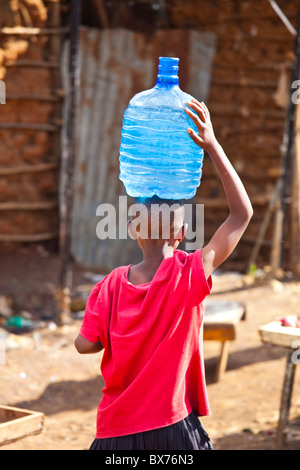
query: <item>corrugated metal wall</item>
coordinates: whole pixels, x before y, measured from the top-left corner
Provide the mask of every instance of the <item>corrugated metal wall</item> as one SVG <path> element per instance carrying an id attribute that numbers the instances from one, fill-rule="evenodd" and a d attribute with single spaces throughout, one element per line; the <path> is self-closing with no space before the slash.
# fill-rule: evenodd
<path id="1" fill-rule="evenodd" d="M 151 37 L 124 29 L 114 29 L 102 30 L 82 28 L 80 42 L 81 64 L 81 81 L 78 102 L 79 107 L 77 139 L 77 152 L 75 174 L 72 253 L 76 261 L 87 266 L 110 270 L 117 266 L 136 262 L 141 259 L 141 253 L 136 243 L 129 239 L 118 239 L 118 221 L 117 225 L 117 239 L 99 240 L 96 235 L 96 226 L 100 219 L 96 214 L 96 209 L 100 204 L 109 203 L 115 206 L 118 216 L 119 196 L 126 195 L 125 190 L 119 179 L 119 149 L 123 114 L 132 96 L 136 93 L 154 86 L 159 56 L 175 56 L 180 58 L 180 88 L 201 100 L 206 100 L 209 91 L 211 71 L 217 37 L 213 34 L 186 30 L 166 30 L 158 31 Z M 63 68 L 67 67 L 67 59 Z M 128 200 L 129 205 L 134 201 Z"/>

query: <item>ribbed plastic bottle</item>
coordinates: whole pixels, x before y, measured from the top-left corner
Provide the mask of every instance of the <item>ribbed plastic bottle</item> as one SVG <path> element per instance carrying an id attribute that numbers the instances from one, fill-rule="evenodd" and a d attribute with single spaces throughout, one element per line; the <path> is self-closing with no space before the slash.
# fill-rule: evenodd
<path id="1" fill-rule="evenodd" d="M 131 99 L 128 107 L 124 114 L 120 151 L 120 179 L 124 184 L 128 195 L 134 197 L 149 198 L 155 195 L 161 198 L 175 200 L 192 198 L 195 194 L 201 180 L 203 159 L 203 150 L 194 143 L 187 133 L 187 128 L 191 127 L 198 133 L 195 125 L 185 112 L 186 102 L 193 97 L 182 91 L 179 86 L 178 67 L 179 58 L 160 57 L 156 85 L 151 89 L 138 93 Z"/>

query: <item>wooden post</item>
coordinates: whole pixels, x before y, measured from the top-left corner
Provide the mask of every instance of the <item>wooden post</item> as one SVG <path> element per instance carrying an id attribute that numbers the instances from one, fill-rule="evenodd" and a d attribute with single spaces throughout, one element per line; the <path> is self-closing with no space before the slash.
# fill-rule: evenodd
<path id="1" fill-rule="evenodd" d="M 291 248 L 290 259 L 293 272 L 295 278 L 300 280 L 300 104 L 298 104 L 296 111 L 296 117 L 295 142 L 293 166 L 292 196 L 291 219 Z"/>
<path id="2" fill-rule="evenodd" d="M 49 37 L 48 56 L 48 61 L 49 63 L 53 62 L 55 64 L 60 62 L 62 46 L 62 40 L 61 36 L 55 35 Z M 58 28 L 61 26 L 60 9 L 60 0 L 51 0 L 48 4 L 48 27 L 53 28 Z M 61 80 L 61 74 L 59 69 L 54 67 L 50 69 L 52 81 L 52 95 L 56 97 L 56 90 L 61 89 L 62 85 Z M 59 128 L 58 131 L 52 137 L 52 147 L 55 161 L 59 161 L 61 156 L 61 133 Z M 54 103 L 53 121 L 62 120 L 62 104 L 61 99 Z"/>
<path id="3" fill-rule="evenodd" d="M 57 323 L 60 325 L 64 323 L 69 314 L 70 296 L 69 289 L 65 286 L 61 286 L 56 292 L 57 314 Z M 47 62 L 52 63 L 60 63 L 62 44 L 61 37 L 58 35 L 53 35 L 49 37 L 48 44 L 49 44 Z M 55 29 L 61 27 L 60 8 L 60 0 L 50 0 L 48 4 L 48 27 Z M 52 140 L 52 149 L 55 156 L 55 160 L 60 161 L 62 152 L 61 143 L 61 132 L 54 132 Z M 53 92 L 58 89 L 61 89 L 61 74 L 59 69 L 54 67 L 50 69 L 51 71 Z M 54 107 L 53 118 L 56 119 L 62 119 L 62 102 L 57 102 Z"/>
<path id="4" fill-rule="evenodd" d="M 264 217 L 257 237 L 249 260 L 248 265 L 247 271 L 249 271 L 252 265 L 256 263 L 256 260 L 260 249 L 264 241 L 265 234 L 272 216 L 277 206 L 281 189 L 281 179 L 278 179 L 272 195 L 269 201 L 268 207 Z M 275 262 L 275 255 L 273 255 L 273 248 L 274 244 L 272 244 L 271 259 L 271 264 L 273 264 L 272 261 Z"/>
<path id="5" fill-rule="evenodd" d="M 275 203 L 275 213 L 273 229 L 273 236 L 271 254 L 271 270 L 273 277 L 277 277 L 279 269 L 281 262 L 281 251 L 283 242 L 282 241 L 282 230 L 284 218 L 284 213 L 279 198 Z"/>
<path id="6" fill-rule="evenodd" d="M 229 340 L 227 341 L 223 341 L 221 344 L 221 348 L 220 355 L 217 367 L 215 378 L 216 382 L 219 382 L 222 376 L 226 370 L 231 342 Z"/>
<path id="7" fill-rule="evenodd" d="M 283 185 L 283 189 L 281 197 L 281 210 L 283 214 L 282 227 L 281 259 L 281 267 L 283 263 L 285 253 L 284 244 L 287 234 L 287 225 L 288 219 L 291 215 L 291 209 L 292 191 L 293 179 L 292 172 L 294 149 L 296 115 L 297 104 L 293 98 L 293 89 L 291 85 L 291 94 L 288 110 L 287 135 L 287 149 L 283 159 L 282 171 Z M 300 1 L 298 1 L 298 11 L 297 32 L 295 46 L 295 50 L 293 68 L 291 80 L 292 84 L 300 78 Z"/>
<path id="8" fill-rule="evenodd" d="M 289 349 L 287 355 L 286 365 L 284 377 L 282 390 L 280 410 L 280 414 L 277 427 L 276 440 L 276 449 L 280 450 L 284 447 L 285 443 L 287 430 L 287 426 L 289 421 L 289 414 L 294 380 L 295 370 L 295 365 L 292 360 L 293 349 Z"/>
<path id="9" fill-rule="evenodd" d="M 103 3 L 103 0 L 92 0 L 92 4 L 94 7 L 96 11 L 96 13 L 100 21 L 103 28 L 105 29 L 109 28 L 109 22 L 105 7 Z"/>
<path id="10" fill-rule="evenodd" d="M 57 294 L 58 304 L 58 324 L 62 325 L 70 320 L 70 295 L 71 277 L 72 273 L 70 268 L 71 262 L 71 256 L 70 252 L 72 237 L 71 238 L 72 224 L 73 198 L 74 168 L 75 164 L 76 140 L 77 97 L 80 77 L 79 62 L 79 30 L 81 22 L 81 0 L 72 0 L 71 5 L 71 13 L 70 17 L 71 27 L 69 61 L 69 84 L 68 88 L 69 92 L 66 129 L 66 140 L 63 148 L 62 157 L 63 185 L 61 197 L 60 242 L 60 255 L 61 259 L 60 282 L 60 289 Z"/>

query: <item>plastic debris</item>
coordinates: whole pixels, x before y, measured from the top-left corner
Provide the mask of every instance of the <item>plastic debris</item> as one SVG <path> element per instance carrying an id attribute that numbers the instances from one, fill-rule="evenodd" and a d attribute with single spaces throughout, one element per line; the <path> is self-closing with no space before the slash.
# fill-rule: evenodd
<path id="1" fill-rule="evenodd" d="M 33 322 L 21 316 L 11 316 L 13 317 L 9 317 L 6 319 L 5 326 L 9 327 L 24 328 L 32 327 L 33 326 Z"/>
<path id="2" fill-rule="evenodd" d="M 300 328 L 300 315 L 296 316 L 297 315 L 288 315 L 279 319 L 281 323 L 282 326 L 289 327 Z"/>
<path id="3" fill-rule="evenodd" d="M 3 295 L 1 295 L 0 298 L 0 315 L 7 317 L 12 315 L 12 308 L 11 308 L 13 301 L 11 298 Z"/>

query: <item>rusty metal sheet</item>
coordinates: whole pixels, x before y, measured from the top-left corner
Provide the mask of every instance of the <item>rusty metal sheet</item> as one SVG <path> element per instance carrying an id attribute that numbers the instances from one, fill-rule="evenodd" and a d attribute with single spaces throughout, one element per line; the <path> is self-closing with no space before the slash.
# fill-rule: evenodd
<path id="1" fill-rule="evenodd" d="M 154 86 L 159 56 L 175 56 L 180 58 L 180 88 L 201 100 L 205 100 L 209 92 L 211 72 L 216 43 L 216 38 L 214 34 L 185 30 L 166 30 L 158 31 L 150 38 L 142 34 L 123 29 L 114 29 L 100 30 L 82 27 L 80 38 L 81 69 L 80 76 L 81 81 L 78 103 L 77 151 L 75 173 L 73 222 L 72 233 L 72 253 L 76 261 L 85 265 L 109 270 L 117 266 L 134 263 L 141 259 L 141 253 L 137 243 L 128 238 L 99 240 L 96 235 L 96 226 L 100 219 L 96 214 L 97 207 L 101 204 L 114 204 L 117 213 L 116 230 L 118 236 L 119 196 L 126 196 L 124 186 L 119 179 L 119 151 L 123 114 L 132 96 L 136 93 Z M 63 68 L 67 71 L 67 56 L 65 55 Z M 128 198 L 128 205 L 134 201 Z"/>

